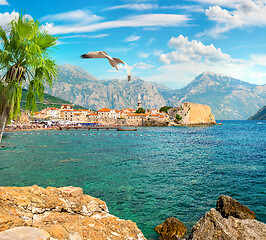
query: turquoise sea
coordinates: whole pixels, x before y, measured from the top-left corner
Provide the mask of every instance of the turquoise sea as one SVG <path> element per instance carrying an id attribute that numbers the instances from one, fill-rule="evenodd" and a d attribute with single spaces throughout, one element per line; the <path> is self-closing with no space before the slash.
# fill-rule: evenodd
<path id="1" fill-rule="evenodd" d="M 147 238 L 158 238 L 153 229 L 167 218 L 173 216 L 178 218 L 190 229 L 206 211 L 215 206 L 218 196 L 222 194 L 229 195 L 247 206 L 256 213 L 257 220 L 266 222 L 266 170 L 266 121 L 259 123 L 255 121 L 222 121 L 223 126 L 195 127 L 176 127 L 138 128 L 138 132 L 94 131 L 51 131 L 17 132 L 10 134 L 3 139 L 3 143 L 7 147 L 0 150 L 0 186 L 26 186 L 36 184 L 44 187 L 49 186 L 57 187 L 70 185 L 82 187 L 85 193 L 106 201 L 111 214 L 123 219 L 129 219 L 135 222 Z"/>

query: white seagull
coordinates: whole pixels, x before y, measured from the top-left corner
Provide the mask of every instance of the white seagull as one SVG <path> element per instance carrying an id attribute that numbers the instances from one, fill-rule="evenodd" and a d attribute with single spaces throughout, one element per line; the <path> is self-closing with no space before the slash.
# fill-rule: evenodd
<path id="1" fill-rule="evenodd" d="M 94 52 L 89 52 L 85 54 L 81 55 L 81 58 L 107 58 L 112 67 L 116 68 L 118 70 L 117 64 L 121 63 L 125 65 L 127 70 L 128 80 L 129 82 L 131 79 L 131 72 L 130 68 L 125 62 L 118 58 L 114 58 L 108 55 L 106 52 L 102 51 L 98 51 Z"/>

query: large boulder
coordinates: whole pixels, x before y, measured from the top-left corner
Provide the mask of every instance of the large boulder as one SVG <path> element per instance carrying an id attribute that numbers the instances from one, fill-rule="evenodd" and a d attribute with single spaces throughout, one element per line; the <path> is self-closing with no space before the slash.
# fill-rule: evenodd
<path id="1" fill-rule="evenodd" d="M 214 116 L 211 112 L 211 108 L 207 105 L 188 102 L 184 102 L 178 107 L 170 108 L 167 112 L 170 117 L 170 119 L 174 119 L 174 123 L 169 123 L 173 126 L 175 122 L 181 125 L 203 125 L 201 124 L 208 125 L 212 125 L 216 124 L 216 122 Z"/>
<path id="2" fill-rule="evenodd" d="M 229 196 L 221 195 L 218 199 L 216 205 L 216 210 L 220 212 L 222 216 L 227 218 L 230 216 L 241 219 L 255 219 L 255 213 L 252 211 L 247 207 L 241 204 L 241 203 L 234 199 Z"/>
<path id="3" fill-rule="evenodd" d="M 68 187 L 59 188 L 47 187 L 46 189 L 36 186 L 30 187 L 0 187 L 0 231 L 3 237 L 18 233 L 17 238 L 12 239 L 19 239 L 19 234 L 24 231 L 25 234 L 32 232 L 38 235 L 48 233 L 51 239 L 56 239 L 65 240 L 70 239 L 74 240 L 84 239 L 97 240 L 101 239 L 118 240 L 130 239 L 139 240 L 144 240 L 146 239 L 135 223 L 129 220 L 122 220 L 110 214 L 105 202 L 93 197 L 83 194 L 82 188 Z M 16 229 L 16 227 L 33 227 L 33 229 Z M 13 229 L 11 233 L 5 231 L 10 229 Z M 39 233 L 34 227 L 40 229 Z"/>
<path id="4" fill-rule="evenodd" d="M 162 240 L 166 240 L 179 239 L 176 237 L 183 237 L 187 231 L 187 228 L 179 219 L 172 217 L 168 218 L 162 223 L 163 224 L 158 225 L 155 229 L 156 232 L 161 235 L 160 238 Z"/>
<path id="5" fill-rule="evenodd" d="M 199 220 L 197 224 L 193 226 L 189 240 L 249 240 L 259 240 L 266 239 L 266 224 L 259 222 L 255 220 L 251 220 L 247 219 L 243 220 L 229 216 L 228 218 L 224 218 L 221 213 L 216 210 L 212 208 L 211 210 L 204 215 L 204 217 Z"/>

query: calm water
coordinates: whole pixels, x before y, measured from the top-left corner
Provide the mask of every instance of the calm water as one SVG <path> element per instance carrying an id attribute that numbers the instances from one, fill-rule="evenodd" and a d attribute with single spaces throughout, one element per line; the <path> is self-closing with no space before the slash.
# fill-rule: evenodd
<path id="1" fill-rule="evenodd" d="M 106 202 L 111 213 L 123 219 L 130 219 L 136 222 L 147 238 L 156 238 L 157 236 L 153 229 L 167 218 L 173 216 L 179 218 L 190 229 L 206 211 L 215 206 L 218 195 L 224 194 L 232 196 L 255 211 L 258 220 L 266 222 L 265 198 L 266 160 L 265 152 L 266 140 L 266 122 L 259 124 L 254 121 L 223 121 L 223 126 L 194 127 L 139 128 L 137 132 L 93 131 L 58 131 L 18 132 L 4 138 L 3 143 L 8 147 L 0 150 L 0 185 L 7 186 L 26 186 L 36 184 L 44 187 L 49 186 L 59 187 L 69 185 L 82 187 L 86 193 L 99 198 Z"/>

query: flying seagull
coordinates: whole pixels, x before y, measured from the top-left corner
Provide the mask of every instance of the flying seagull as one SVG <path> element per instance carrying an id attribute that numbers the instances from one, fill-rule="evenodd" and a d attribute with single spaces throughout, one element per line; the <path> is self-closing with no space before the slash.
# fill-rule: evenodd
<path id="1" fill-rule="evenodd" d="M 125 65 L 127 70 L 128 80 L 129 82 L 131 79 L 131 72 L 130 68 L 125 62 L 118 58 L 114 58 L 108 55 L 106 52 L 102 51 L 98 51 L 94 52 L 89 52 L 85 54 L 81 55 L 81 58 L 107 58 L 112 67 L 116 68 L 118 70 L 117 64 L 121 63 Z"/>

